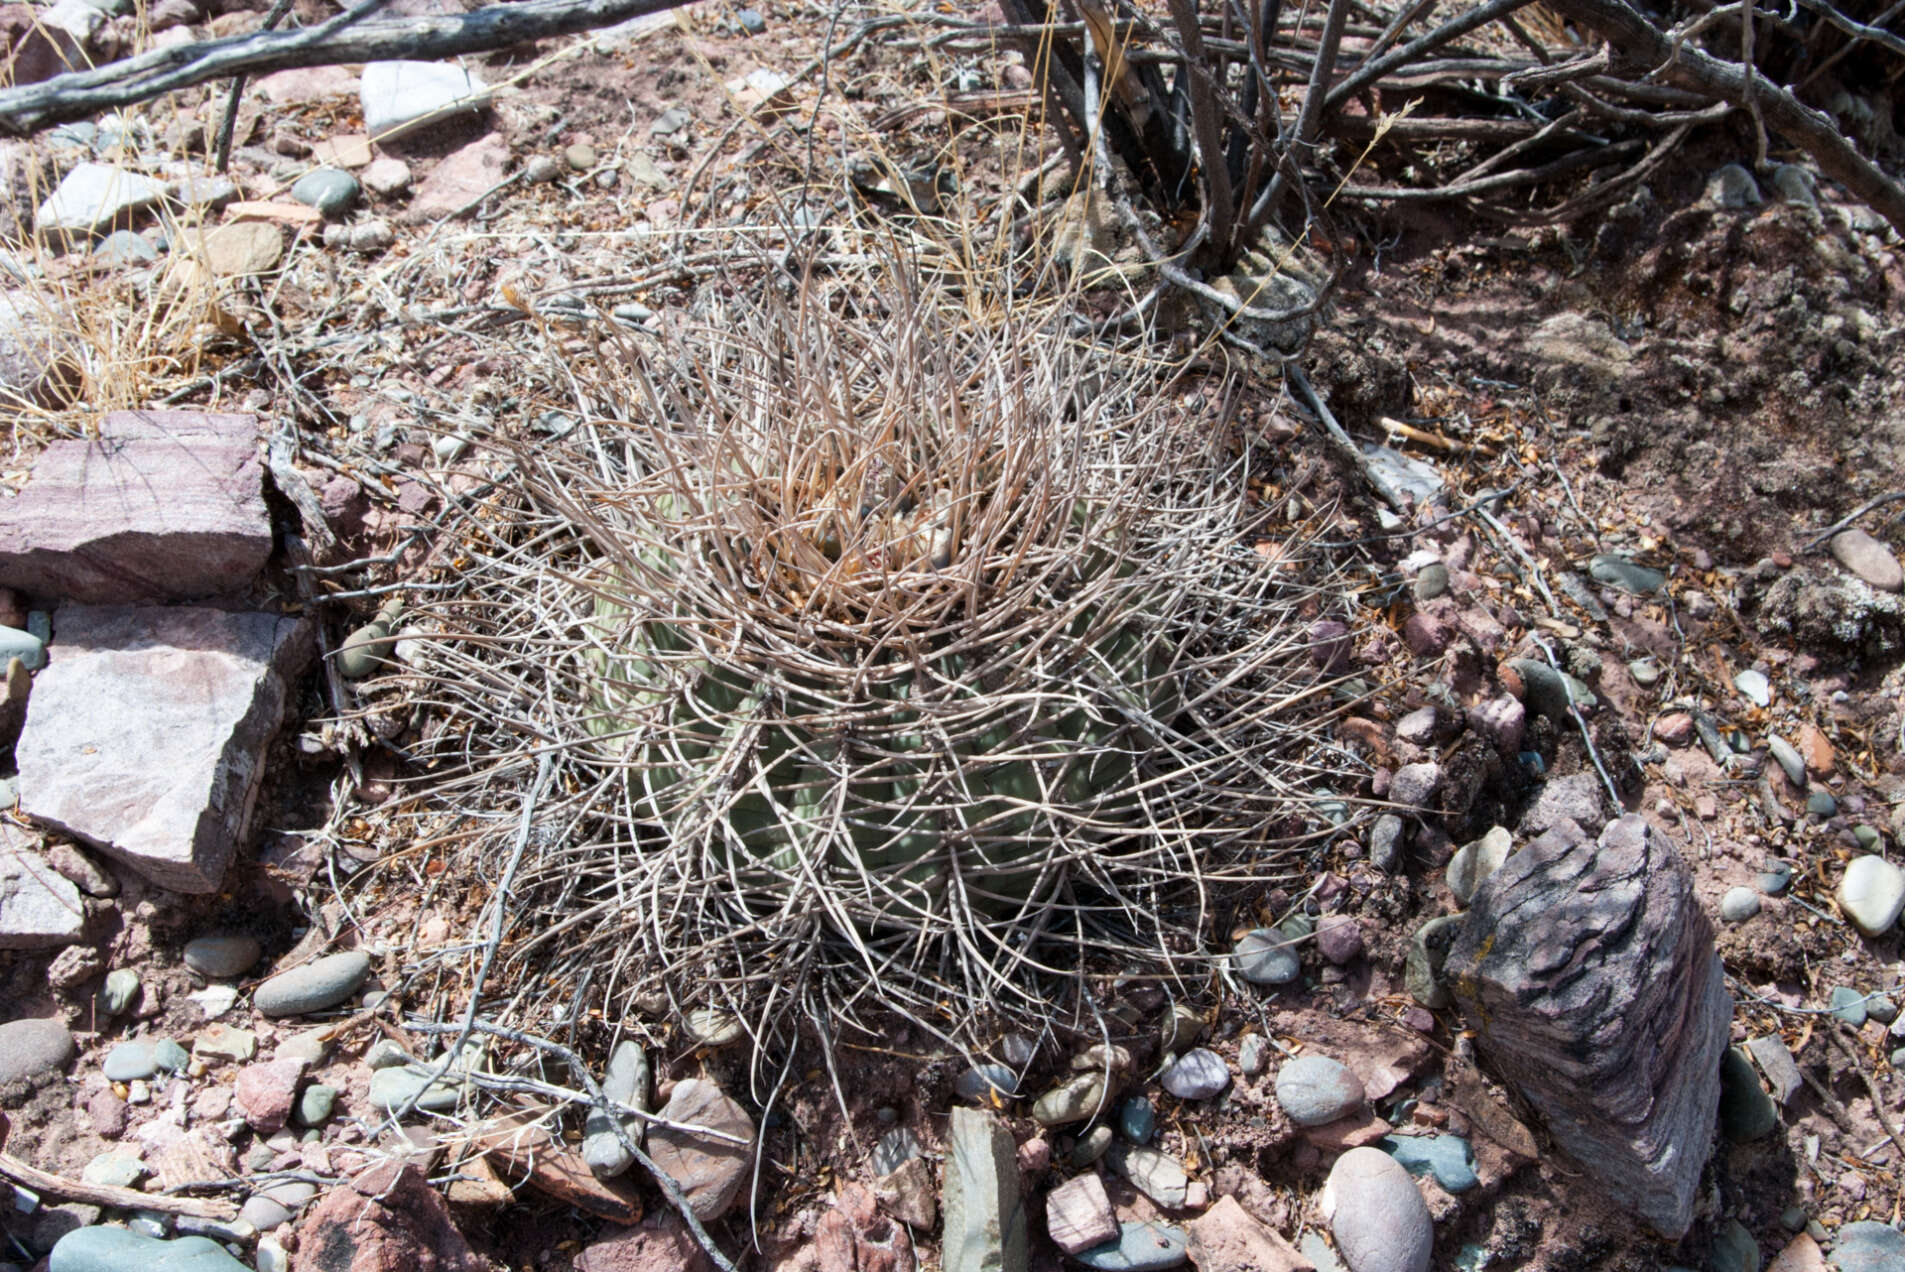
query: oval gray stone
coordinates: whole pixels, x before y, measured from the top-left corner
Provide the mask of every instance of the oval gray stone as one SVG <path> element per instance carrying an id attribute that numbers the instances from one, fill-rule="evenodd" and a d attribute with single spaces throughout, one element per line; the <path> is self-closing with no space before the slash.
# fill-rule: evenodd
<path id="1" fill-rule="evenodd" d="M 1895 1272 L 1905 1264 L 1905 1234 L 1889 1225 L 1869 1219 L 1843 1225 L 1834 1237 L 1831 1259 L 1833 1266 L 1841 1272 Z"/>
<path id="2" fill-rule="evenodd" d="M 204 935 L 187 943 L 183 951 L 183 958 L 188 968 L 209 979 L 230 979 L 242 976 L 255 966 L 262 953 L 261 945 L 254 937 L 241 934 Z"/>
<path id="3" fill-rule="evenodd" d="M 1301 1127 L 1320 1126 L 1348 1116 L 1361 1108 L 1365 1099 L 1365 1090 L 1360 1079 L 1340 1062 L 1324 1056 L 1305 1055 L 1282 1064 L 1276 1077 L 1275 1092 L 1278 1102 L 1292 1122 Z"/>
<path id="4" fill-rule="evenodd" d="M 294 184 L 290 193 L 295 200 L 315 209 L 324 216 L 333 218 L 342 215 L 358 198 L 359 182 L 347 172 L 335 169 L 320 168 L 305 175 Z"/>
<path id="5" fill-rule="evenodd" d="M 1205 1048 L 1196 1048 L 1184 1054 L 1162 1075 L 1161 1083 L 1167 1092 L 1181 1099 L 1192 1100 L 1208 1099 L 1219 1094 L 1229 1086 L 1231 1079 L 1229 1071 L 1223 1060 L 1215 1053 Z"/>
<path id="6" fill-rule="evenodd" d="M 1043 1126 L 1057 1126 L 1083 1121 L 1095 1116 L 1103 1109 L 1107 1095 L 1103 1073 L 1086 1072 L 1077 1074 L 1041 1097 L 1031 1109 L 1032 1117 Z"/>
<path id="7" fill-rule="evenodd" d="M 1296 981 L 1301 975 L 1300 960 L 1295 950 L 1287 946 L 1285 936 L 1274 929 L 1262 928 L 1246 933 L 1234 946 L 1232 958 L 1237 974 L 1250 983 L 1269 985 L 1282 985 Z"/>
<path id="8" fill-rule="evenodd" d="M 130 969 L 121 968 L 108 972 L 98 997 L 99 1008 L 110 1016 L 117 1016 L 125 1013 L 137 1002 L 141 986 L 140 978 L 136 972 Z"/>
<path id="9" fill-rule="evenodd" d="M 245 1265 L 208 1237 L 190 1236 L 168 1241 L 140 1235 L 124 1228 L 105 1226 L 82 1227 L 66 1234 L 54 1247 L 49 1260 L 49 1272 L 124 1272 L 128 1269 L 140 1269 L 144 1272 L 249 1272 Z"/>
<path id="10" fill-rule="evenodd" d="M 1865 855 L 1855 859 L 1847 866 L 1837 893 L 1837 898 L 1842 910 L 1866 936 L 1877 937 L 1892 927 L 1905 907 L 1905 871 L 1880 857 Z"/>
<path id="11" fill-rule="evenodd" d="M 1512 835 L 1505 827 L 1494 826 L 1482 838 L 1464 846 L 1453 855 L 1445 872 L 1445 880 L 1459 903 L 1466 906 L 1481 883 L 1505 862 L 1513 847 Z"/>
<path id="12" fill-rule="evenodd" d="M 319 1084 L 308 1085 L 299 1095 L 295 1111 L 296 1124 L 305 1127 L 317 1127 L 328 1121 L 333 1113 L 338 1092 L 334 1086 Z"/>
<path id="13" fill-rule="evenodd" d="M 1731 923 L 1741 923 L 1756 916 L 1760 910 L 1759 894 L 1751 887 L 1737 886 L 1728 890 L 1722 898 L 1719 909 L 1722 920 Z"/>
<path id="14" fill-rule="evenodd" d="M 1114 1133 L 1108 1125 L 1095 1126 L 1075 1144 L 1069 1156 L 1073 1166 L 1081 1168 L 1091 1165 L 1103 1157 L 1113 1142 Z"/>
<path id="15" fill-rule="evenodd" d="M 250 1196 L 241 1207 L 238 1218 L 251 1224 L 260 1232 L 269 1232 L 292 1219 L 291 1211 L 277 1201 L 261 1193 Z"/>
<path id="16" fill-rule="evenodd" d="M 1368 1146 L 1348 1150 L 1333 1166 L 1319 1201 L 1339 1250 L 1353 1272 L 1429 1272 L 1433 1248 L 1433 1224 L 1425 1201 L 1409 1173 L 1389 1155 Z"/>
<path id="17" fill-rule="evenodd" d="M 127 1082 L 150 1078 L 157 1072 L 157 1065 L 151 1045 L 143 1041 L 126 1041 L 118 1044 L 109 1051 L 102 1064 L 102 1072 L 107 1079 L 114 1082 Z"/>
<path id="18" fill-rule="evenodd" d="M 431 1082 L 434 1067 L 405 1066 L 377 1070 L 372 1075 L 368 1093 L 371 1105 L 382 1113 L 393 1114 L 415 1100 L 414 1109 L 432 1112 L 446 1112 L 456 1108 L 461 1092 L 461 1081 L 453 1072 Z"/>
<path id="19" fill-rule="evenodd" d="M 258 987 L 253 1003 L 263 1015 L 275 1017 L 301 1014 L 323 1010 L 345 1002 L 362 986 L 370 971 L 370 958 L 362 951 L 351 951 L 328 956 L 270 978 Z"/>
<path id="20" fill-rule="evenodd" d="M 1796 788 L 1804 790 L 1808 784 L 1804 760 L 1790 743 L 1777 735 L 1769 735 L 1767 741 L 1769 751 L 1789 780 Z"/>

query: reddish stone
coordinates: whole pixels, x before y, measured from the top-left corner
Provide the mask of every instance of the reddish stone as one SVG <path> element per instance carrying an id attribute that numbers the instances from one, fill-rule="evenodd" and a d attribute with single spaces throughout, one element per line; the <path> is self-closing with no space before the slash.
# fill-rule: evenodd
<path id="1" fill-rule="evenodd" d="M 1430 657 L 1440 655 L 1447 647 L 1449 635 L 1445 627 L 1427 614 L 1419 613 L 1413 615 L 1405 622 L 1403 632 L 1404 639 L 1411 651 L 1419 657 Z"/>
<path id="2" fill-rule="evenodd" d="M 713 1082 L 689 1078 L 675 1085 L 661 1114 L 670 1124 L 653 1126 L 648 1135 L 648 1151 L 656 1165 L 680 1186 L 697 1218 L 705 1222 L 721 1217 L 738 1195 L 753 1163 L 754 1127 L 745 1110 Z M 731 1137 L 719 1140 L 687 1128 L 705 1128 Z"/>
<path id="3" fill-rule="evenodd" d="M 1669 746 L 1682 746 L 1691 740 L 1694 732 L 1694 721 L 1687 712 L 1673 712 L 1663 715 L 1655 721 L 1653 728 L 1654 737 Z"/>
<path id="4" fill-rule="evenodd" d="M 1798 733 L 1797 748 L 1804 761 L 1807 772 L 1815 779 L 1822 780 L 1831 775 L 1835 766 L 1834 748 L 1823 732 L 1812 723 L 1803 724 Z"/>
<path id="5" fill-rule="evenodd" d="M 356 1175 L 348 1185 L 331 1189 L 308 1210 L 298 1228 L 298 1267 L 316 1272 L 488 1272 L 488 1263 L 475 1254 L 455 1227 L 445 1203 L 413 1165 L 385 1160 Z"/>
<path id="6" fill-rule="evenodd" d="M 508 145 L 499 134 L 492 133 L 447 156 L 416 188 L 408 214 L 409 219 L 420 222 L 440 220 L 458 214 L 502 181 L 510 158 Z"/>
<path id="7" fill-rule="evenodd" d="M 849 1184 L 836 1200 L 835 1208 L 819 1220 L 814 1232 L 814 1249 L 820 1272 L 913 1272 L 912 1243 L 902 1227 L 877 1211 L 872 1193 L 860 1184 Z"/>
<path id="8" fill-rule="evenodd" d="M 1310 645 L 1309 650 L 1312 661 L 1318 668 L 1327 672 L 1339 672 L 1347 666 L 1352 652 L 1352 644 L 1347 626 L 1339 621 L 1323 620 L 1312 624 L 1308 633 Z"/>
<path id="9" fill-rule="evenodd" d="M 38 83 L 70 70 L 87 66 L 88 61 L 70 34 L 43 21 L 35 7 L 27 3 L 0 6 L 0 81 L 14 87 Z"/>
<path id="10" fill-rule="evenodd" d="M 341 539 L 351 538 L 363 529 L 365 516 L 369 509 L 369 501 L 357 479 L 338 474 L 325 484 L 320 494 L 320 506 L 334 534 Z"/>
<path id="11" fill-rule="evenodd" d="M 1051 1163 L 1051 1146 L 1043 1136 L 1030 1139 L 1018 1147 L 1017 1154 L 1018 1165 L 1022 1174 L 1028 1176 L 1042 1175 Z"/>
<path id="12" fill-rule="evenodd" d="M 248 1065 L 240 1071 L 234 1084 L 236 1102 L 247 1123 L 261 1135 L 270 1135 L 283 1128 L 294 1105 L 296 1093 L 305 1066 L 301 1060 L 278 1060 Z"/>
<path id="13" fill-rule="evenodd" d="M 1360 1113 L 1327 1124 L 1303 1129 L 1301 1133 L 1310 1144 L 1325 1151 L 1342 1152 L 1351 1148 L 1375 1144 L 1395 1129 L 1384 1119 L 1373 1113 Z"/>
<path id="14" fill-rule="evenodd" d="M 637 1225 L 591 1243 L 574 1261 L 575 1272 L 712 1272 L 713 1265 L 680 1217 L 671 1211 L 661 1210 Z"/>
<path id="15" fill-rule="evenodd" d="M 88 603 L 120 603 L 179 599 L 240 591 L 250 584 L 272 553 L 272 534 L 256 447 L 258 423 L 251 415 L 152 411 L 111 413 L 101 423 L 97 440 L 54 441 L 36 460 L 26 490 L 0 508 L 0 583 L 26 592 Z"/>
<path id="16" fill-rule="evenodd" d="M 1321 918 L 1317 924 L 1316 937 L 1319 950 L 1327 961 L 1338 966 L 1346 966 L 1362 955 L 1365 945 L 1363 933 L 1359 923 L 1352 917 L 1345 915 L 1329 915 Z"/>
<path id="17" fill-rule="evenodd" d="M 1484 653 L 1493 654 L 1505 643 L 1507 634 L 1502 624 L 1484 609 L 1479 606 L 1460 611 L 1456 620 L 1457 627 L 1471 638 Z"/>
<path id="18" fill-rule="evenodd" d="M 1223 1196 L 1207 1212 L 1187 1225 L 1191 1257 L 1199 1272 L 1314 1272 L 1314 1264 L 1305 1258 L 1278 1233 L 1247 1213 L 1233 1196 Z"/>
<path id="19" fill-rule="evenodd" d="M 112 1140 L 120 1137 L 126 1128 L 128 1112 L 128 1104 L 109 1088 L 102 1088 L 87 1101 L 86 1110 L 95 1134 L 104 1139 Z"/>
<path id="20" fill-rule="evenodd" d="M 1512 695 L 1504 694 L 1468 708 L 1467 717 L 1469 728 L 1505 754 L 1513 754 L 1519 751 L 1525 734 L 1525 709 L 1520 701 Z"/>
<path id="21" fill-rule="evenodd" d="M 1114 1239 L 1118 1234 L 1118 1220 L 1100 1176 L 1094 1173 L 1080 1175 L 1053 1189 L 1046 1196 L 1047 1231 L 1055 1243 L 1068 1254 L 1075 1255 L 1081 1251 Z"/>
<path id="22" fill-rule="evenodd" d="M 301 619 L 196 607 L 64 606 L 55 620 L 57 656 L 34 680 L 31 712 L 16 749 L 22 813 L 91 843 L 161 886 L 180 892 L 215 893 L 238 844 L 246 839 L 263 771 L 261 757 L 283 714 L 289 691 L 309 652 L 309 632 Z"/>

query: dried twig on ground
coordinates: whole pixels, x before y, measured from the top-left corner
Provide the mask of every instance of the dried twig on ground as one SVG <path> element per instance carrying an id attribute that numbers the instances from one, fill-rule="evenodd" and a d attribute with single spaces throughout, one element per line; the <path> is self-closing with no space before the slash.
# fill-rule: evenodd
<path id="1" fill-rule="evenodd" d="M 238 1208 L 226 1202 L 143 1192 L 136 1189 L 92 1184 L 43 1171 L 0 1152 L 0 1177 L 40 1194 L 95 1205 L 131 1211 L 151 1211 L 226 1222 L 235 1217 Z"/>
<path id="2" fill-rule="evenodd" d="M 686 0 L 536 0 L 488 5 L 465 14 L 377 19 L 367 16 L 382 6 L 384 0 L 368 0 L 317 26 L 287 31 L 270 30 L 157 50 L 97 68 L 66 73 L 37 84 L 0 91 L 0 135 L 23 136 L 209 81 L 294 68 L 402 58 L 424 60 L 503 49 L 536 40 L 578 33 L 679 7 Z"/>

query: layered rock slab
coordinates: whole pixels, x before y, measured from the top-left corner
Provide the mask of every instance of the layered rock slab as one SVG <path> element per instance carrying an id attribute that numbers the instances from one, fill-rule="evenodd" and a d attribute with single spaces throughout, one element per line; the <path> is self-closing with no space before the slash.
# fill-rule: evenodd
<path id="1" fill-rule="evenodd" d="M 1543 835 L 1509 857 L 1480 887 L 1444 966 L 1448 985 L 1494 1066 L 1545 1116 L 1558 1144 L 1587 1170 L 1609 1196 L 1670 1238 L 1688 1231 L 1700 1176 L 1712 1142 L 1719 1100 L 1720 1063 L 1732 1010 L 1710 921 L 1693 896 L 1690 872 L 1671 845 L 1638 815 L 1611 822 L 1594 841 L 1566 826 Z"/>
<path id="2" fill-rule="evenodd" d="M 311 652 L 309 630 L 302 621 L 274 615 L 191 608 L 65 606 L 57 611 L 51 664 L 36 677 L 25 729 L 16 748 L 23 814 L 96 846 L 162 887 L 189 893 L 213 893 L 248 828 L 259 784 L 265 747 L 283 720 L 291 683 Z"/>
<path id="3" fill-rule="evenodd" d="M 0 949 L 28 950 L 71 944 L 83 936 L 86 914 L 77 887 L 55 869 L 24 830 L 0 821 Z"/>
<path id="4" fill-rule="evenodd" d="M 24 492 L 0 508 L 0 585 L 89 605 L 189 599 L 239 591 L 249 585 L 271 555 L 272 535 L 257 447 L 258 425 L 252 415 L 131 410 L 107 414 L 95 439 L 54 441 L 38 458 Z"/>

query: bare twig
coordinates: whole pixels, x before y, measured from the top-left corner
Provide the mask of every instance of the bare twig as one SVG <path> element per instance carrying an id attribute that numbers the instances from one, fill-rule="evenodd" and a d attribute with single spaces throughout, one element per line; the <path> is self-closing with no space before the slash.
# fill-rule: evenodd
<path id="1" fill-rule="evenodd" d="M 1851 526 L 1867 513 L 1884 505 L 1905 500 L 1905 490 L 1886 493 L 1866 501 L 1851 512 L 1807 541 L 1801 550 L 1808 553 L 1817 550 L 1842 531 Z"/>
<path id="2" fill-rule="evenodd" d="M 134 1189 L 92 1184 L 43 1171 L 4 1153 L 0 1153 L 0 1177 L 38 1193 L 90 1204 L 128 1210 L 147 1210 L 226 1222 L 235 1217 L 237 1209 L 227 1202 L 149 1193 Z"/>

